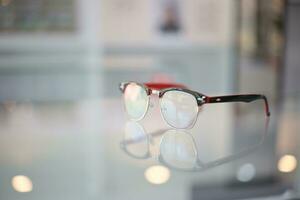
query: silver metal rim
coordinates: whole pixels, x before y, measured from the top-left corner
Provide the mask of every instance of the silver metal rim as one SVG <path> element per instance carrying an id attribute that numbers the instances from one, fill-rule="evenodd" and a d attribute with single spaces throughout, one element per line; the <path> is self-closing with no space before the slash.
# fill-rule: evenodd
<path id="1" fill-rule="evenodd" d="M 180 129 L 184 130 L 185 129 L 189 129 L 193 128 L 198 118 L 199 112 L 199 107 L 201 107 L 197 105 L 197 100 L 195 97 L 197 108 L 197 114 L 195 118 L 191 124 L 190 124 L 186 127 L 176 127 L 169 123 L 165 118 L 162 112 L 162 101 L 161 103 L 163 96 L 159 98 L 160 112 L 161 115 L 165 122 L 171 127 L 176 129 Z M 183 92 L 185 91 L 180 91 Z"/>

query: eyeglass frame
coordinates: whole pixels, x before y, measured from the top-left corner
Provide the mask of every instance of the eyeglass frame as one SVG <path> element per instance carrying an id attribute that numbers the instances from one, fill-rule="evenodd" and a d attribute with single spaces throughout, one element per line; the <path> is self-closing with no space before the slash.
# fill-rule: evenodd
<path id="1" fill-rule="evenodd" d="M 231 95 L 213 96 L 209 96 L 189 89 L 185 86 L 181 84 L 173 83 L 159 83 L 155 82 L 155 83 L 150 82 L 144 83 L 140 83 L 132 81 L 127 82 L 123 82 L 119 84 L 120 91 L 124 94 L 125 90 L 128 85 L 132 83 L 137 85 L 143 88 L 146 92 L 148 97 L 147 102 L 147 107 L 143 115 L 139 118 L 135 119 L 134 117 L 130 120 L 139 121 L 144 118 L 147 113 L 149 109 L 150 95 L 154 94 L 159 96 L 160 101 L 165 93 L 171 91 L 179 91 L 187 93 L 195 97 L 197 104 L 197 115 L 192 123 L 188 127 L 182 128 L 175 127 L 168 122 L 163 115 L 161 109 L 161 105 L 160 108 L 161 114 L 165 122 L 170 126 L 177 129 L 188 129 L 192 128 L 195 124 L 198 118 L 200 107 L 205 104 L 216 103 L 223 103 L 238 102 L 249 103 L 258 100 L 264 100 L 265 112 L 266 117 L 270 117 L 270 111 L 268 101 L 265 95 L 259 94 L 243 94 Z"/>

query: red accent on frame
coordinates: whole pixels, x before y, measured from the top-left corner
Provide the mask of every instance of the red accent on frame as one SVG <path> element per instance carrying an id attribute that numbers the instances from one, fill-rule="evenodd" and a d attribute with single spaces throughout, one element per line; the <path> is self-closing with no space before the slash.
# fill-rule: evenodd
<path id="1" fill-rule="evenodd" d="M 265 108 L 266 115 L 269 117 L 270 116 L 270 112 L 268 103 L 266 98 L 264 98 Z"/>
<path id="2" fill-rule="evenodd" d="M 205 96 L 205 103 L 210 103 L 210 97 L 209 96 Z"/>
<path id="3" fill-rule="evenodd" d="M 155 89 L 157 90 L 169 88 L 187 88 L 187 87 L 181 84 L 173 83 L 157 83 L 147 82 L 149 83 L 144 83 L 144 85 L 145 85 L 151 89 Z"/>

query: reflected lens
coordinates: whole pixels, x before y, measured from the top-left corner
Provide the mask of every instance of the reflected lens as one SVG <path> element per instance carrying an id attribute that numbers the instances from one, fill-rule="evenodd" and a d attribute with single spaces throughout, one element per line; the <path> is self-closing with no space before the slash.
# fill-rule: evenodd
<path id="1" fill-rule="evenodd" d="M 198 109 L 196 98 L 192 95 L 186 92 L 180 91 L 167 91 L 163 96 L 161 100 L 161 111 L 164 118 L 167 122 L 170 125 L 176 128 L 190 128 L 194 123 L 197 117 Z"/>
<path id="2" fill-rule="evenodd" d="M 122 143 L 127 152 L 132 156 L 139 159 L 145 158 L 149 155 L 148 140 L 147 136 L 142 126 L 136 122 L 132 122 L 132 121 L 126 123 L 125 130 L 124 139 Z"/>
<path id="3" fill-rule="evenodd" d="M 196 167 L 197 165 L 197 155 L 194 141 L 192 137 L 188 133 L 177 131 L 179 130 L 170 130 L 165 133 L 162 138 L 160 146 L 160 159 L 167 164 L 179 169 L 192 169 Z"/>
<path id="4" fill-rule="evenodd" d="M 125 89 L 124 94 L 125 107 L 128 114 L 132 119 L 136 120 L 140 120 L 145 114 L 147 110 L 148 104 L 148 100 L 149 100 L 146 89 L 143 87 L 135 83 L 131 83 L 127 85 Z"/>

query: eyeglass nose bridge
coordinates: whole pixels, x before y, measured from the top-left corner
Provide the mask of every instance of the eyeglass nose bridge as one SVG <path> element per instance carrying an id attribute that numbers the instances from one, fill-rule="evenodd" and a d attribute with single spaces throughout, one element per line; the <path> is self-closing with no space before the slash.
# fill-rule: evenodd
<path id="1" fill-rule="evenodd" d="M 159 97 L 160 91 L 158 90 L 152 89 L 151 92 L 151 94 L 158 95 Z"/>
<path id="2" fill-rule="evenodd" d="M 150 94 L 153 95 L 157 95 L 159 98 L 160 91 L 159 90 L 151 89 L 151 90 Z M 154 104 L 153 99 L 150 99 L 149 106 L 150 108 L 154 108 Z"/>

